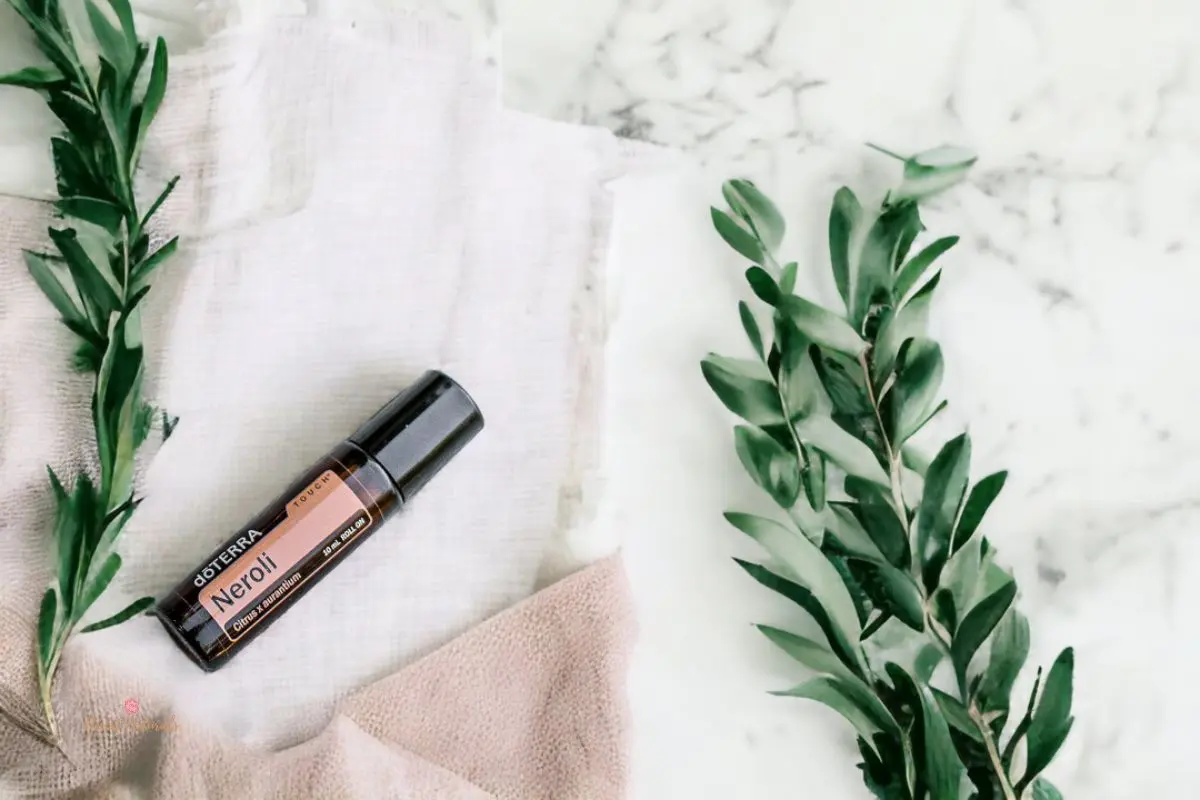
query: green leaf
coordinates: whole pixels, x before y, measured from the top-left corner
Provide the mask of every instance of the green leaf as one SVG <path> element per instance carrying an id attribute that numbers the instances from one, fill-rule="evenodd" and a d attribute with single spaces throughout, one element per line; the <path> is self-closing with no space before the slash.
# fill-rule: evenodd
<path id="1" fill-rule="evenodd" d="M 930 419 L 934 410 L 944 371 L 943 360 L 939 344 L 928 339 L 921 338 L 909 340 L 902 349 L 898 360 L 895 385 L 890 389 L 894 396 L 893 407 L 896 418 L 894 429 L 895 440 L 902 445 Z"/>
<path id="2" fill-rule="evenodd" d="M 144 229 L 151 219 L 166 201 L 172 193 L 180 181 L 182 176 L 176 176 L 169 181 L 165 187 L 152 204 L 140 223 Z"/>
<path id="3" fill-rule="evenodd" d="M 880 328 L 872 354 L 872 375 L 877 385 L 882 385 L 895 366 L 896 358 L 904 341 L 925 336 L 927 331 L 930 307 L 933 295 L 940 282 L 940 272 L 927 282 L 902 308 L 886 317 Z"/>
<path id="4" fill-rule="evenodd" d="M 764 625 L 756 625 L 758 629 L 774 644 L 795 660 L 816 672 L 833 676 L 848 682 L 860 682 L 859 678 L 836 656 L 828 646 L 784 630 Z"/>
<path id="5" fill-rule="evenodd" d="M 736 359 L 710 354 L 701 364 L 702 372 L 710 387 L 729 410 L 746 420 L 759 426 L 782 423 L 784 418 L 778 391 L 765 367 L 759 362 L 742 359 Z"/>
<path id="6" fill-rule="evenodd" d="M 770 693 L 774 695 L 802 698 L 817 701 L 836 711 L 854 726 L 857 733 L 867 741 L 873 741 L 874 734 L 881 732 L 896 735 L 899 729 L 893 717 L 876 697 L 860 682 L 845 681 L 832 676 L 819 676 L 789 690 Z"/>
<path id="7" fill-rule="evenodd" d="M 814 511 L 822 511 L 826 504 L 826 473 L 824 460 L 819 452 L 802 444 L 802 449 L 806 465 L 801 475 L 806 496 Z"/>
<path id="8" fill-rule="evenodd" d="M 924 744 L 924 772 L 930 800 L 958 800 L 961 783 L 966 774 L 953 743 L 947 723 L 929 688 L 918 686 L 922 709 Z"/>
<path id="9" fill-rule="evenodd" d="M 150 597 L 144 597 L 135 601 L 117 613 L 98 622 L 90 624 L 81 629 L 81 633 L 95 632 L 122 623 L 145 610 L 154 604 L 156 598 Z"/>
<path id="10" fill-rule="evenodd" d="M 956 608 L 967 611 L 975 605 L 979 592 L 983 570 L 980 547 L 972 545 L 962 549 L 949 560 L 942 573 L 939 591 L 949 592 L 954 601 Z M 984 592 L 985 596 L 992 592 Z"/>
<path id="11" fill-rule="evenodd" d="M 936 260 L 959 241 L 959 237 L 951 236 L 936 240 L 911 259 L 905 263 L 896 276 L 893 298 L 898 302 L 902 302 L 923 277 Z"/>
<path id="12" fill-rule="evenodd" d="M 82 616 L 105 591 L 120 568 L 122 563 L 120 556 L 115 553 L 110 553 L 93 575 L 88 575 L 86 585 L 80 604 L 76 610 L 76 616 Z"/>
<path id="13" fill-rule="evenodd" d="M 829 218 L 829 242 L 832 271 L 837 289 L 848 311 L 851 305 L 849 293 L 850 289 L 852 268 L 851 245 L 855 228 L 862 216 L 862 207 L 852 191 L 846 187 L 842 187 L 835 194 Z"/>
<path id="14" fill-rule="evenodd" d="M 723 187 L 723 195 L 733 211 L 747 222 L 767 250 L 772 251 L 776 250 L 782 241 L 786 226 L 782 216 L 772 201 L 767 197 L 750 181 L 739 179 L 726 181 Z"/>
<path id="15" fill-rule="evenodd" d="M 151 277 L 156 269 L 160 266 L 176 252 L 179 242 L 179 237 L 174 237 L 140 263 L 136 268 L 131 286 L 132 291 L 137 292 L 148 287 Z"/>
<path id="16" fill-rule="evenodd" d="M 780 288 L 783 293 L 790 294 L 794 291 L 798 273 L 798 263 L 793 261 L 786 264 L 782 269 L 780 281 Z"/>
<path id="17" fill-rule="evenodd" d="M 744 513 L 726 512 L 725 517 L 733 525 L 755 540 L 768 552 L 787 578 L 810 591 L 828 612 L 840 634 L 839 638 L 853 658 L 852 663 L 858 664 L 851 643 L 857 640 L 859 623 L 852 599 L 840 576 L 819 548 L 806 537 L 768 519 Z"/>
<path id="18" fill-rule="evenodd" d="M 769 274 L 763 268 L 755 266 L 748 269 L 745 274 L 747 280 L 756 296 L 764 302 L 772 306 L 776 306 L 782 301 L 779 288 Z"/>
<path id="19" fill-rule="evenodd" d="M 858 502 L 850 507 L 863 528 L 889 563 L 902 570 L 907 570 L 911 562 L 911 547 L 903 525 L 895 510 L 881 490 L 881 485 L 850 477 L 845 480 L 845 491 Z"/>
<path id="20" fill-rule="evenodd" d="M 131 44 L 92 0 L 86 0 L 85 4 L 92 31 L 103 55 L 117 70 L 119 75 L 125 76 L 132 62 L 135 45 Z"/>
<path id="21" fill-rule="evenodd" d="M 1005 770 L 1011 772 L 1011 767 L 1017 748 L 1027 732 L 1033 717 L 1043 674 L 1039 666 L 1030 694 L 1026 710 L 1010 737 L 1002 756 L 1002 764 Z"/>
<path id="22" fill-rule="evenodd" d="M 915 155 L 905 161 L 903 183 L 891 196 L 898 201 L 924 199 L 940 192 L 963 180 L 977 159 L 972 153 L 964 149 L 952 146 L 943 146 Z"/>
<path id="23" fill-rule="evenodd" d="M 848 561 L 855 577 L 876 606 L 886 611 L 914 630 L 920 632 L 925 630 L 923 604 L 919 588 L 908 575 L 887 563 L 851 557 Z"/>
<path id="24" fill-rule="evenodd" d="M 108 0 L 116 15 L 119 21 L 127 42 L 130 47 L 136 47 L 138 40 L 133 13 L 129 0 Z"/>
<path id="25" fill-rule="evenodd" d="M 884 555 L 856 517 L 850 503 L 839 501 L 833 501 L 828 503 L 831 514 L 825 521 L 829 533 L 833 534 L 848 554 L 860 556 L 871 559 L 883 559 Z"/>
<path id="26" fill-rule="evenodd" d="M 1074 656 L 1073 649 L 1068 647 L 1061 652 L 1052 666 L 1045 682 L 1041 698 L 1028 729 L 1027 742 L 1026 772 L 1019 785 L 1022 790 L 1043 770 L 1049 765 L 1065 740 L 1073 724 L 1071 713 L 1073 686 Z"/>
<path id="27" fill-rule="evenodd" d="M 889 478 L 868 446 L 848 433 L 827 416 L 814 414 L 795 423 L 797 434 L 806 444 L 810 444 L 825 455 L 846 473 L 885 486 L 890 486 Z"/>
<path id="28" fill-rule="evenodd" d="M 63 138 L 53 137 L 51 143 L 53 158 L 56 172 L 58 191 L 61 196 L 69 196 L 73 194 L 82 193 L 93 196 L 104 192 L 103 185 L 95 179 L 85 159 L 74 145 Z"/>
<path id="29" fill-rule="evenodd" d="M 79 243 L 76 231 L 72 229 L 56 229 L 50 228 L 49 235 L 65 259 L 77 287 L 84 299 L 95 304 L 101 319 L 92 321 L 103 324 L 96 326 L 102 330 L 107 328 L 109 316 L 121 305 L 112 285 Z"/>
<path id="30" fill-rule="evenodd" d="M 967 434 L 962 434 L 947 443 L 934 459 L 927 472 L 916 526 L 917 552 L 919 556 L 926 588 L 931 591 L 938 585 L 942 569 L 948 559 L 951 534 L 966 487 L 970 456 L 970 442 Z"/>
<path id="31" fill-rule="evenodd" d="M 943 652 L 939 647 L 933 644 L 925 644 L 915 658 L 913 673 L 919 683 L 924 684 L 929 684 L 932 677 L 943 657 Z"/>
<path id="32" fill-rule="evenodd" d="M 958 800 L 960 787 L 965 771 L 954 747 L 947 724 L 936 701 L 928 688 L 917 683 L 907 671 L 893 662 L 886 662 L 885 670 L 903 701 L 919 711 L 916 716 L 914 728 L 910 732 L 912 755 L 916 763 L 916 771 L 927 790 L 927 800 Z"/>
<path id="33" fill-rule="evenodd" d="M 755 482 L 762 488 L 784 509 L 790 508 L 795 502 L 800 489 L 800 474 L 797 456 L 784 448 L 773 438 L 760 429 L 738 425 L 734 430 L 736 451 L 742 463 Z"/>
<path id="34" fill-rule="evenodd" d="M 776 345 L 779 351 L 778 383 L 782 390 L 789 418 L 794 419 L 807 416 L 814 411 L 818 401 L 817 378 L 809 358 L 809 340 L 782 314 L 776 313 Z"/>
<path id="35" fill-rule="evenodd" d="M 891 304 L 893 273 L 901 250 L 905 249 L 920 228 L 920 223 L 915 204 L 905 203 L 886 208 L 874 222 L 868 232 L 860 253 L 853 291 L 851 320 L 858 326 L 862 325 L 875 303 Z"/>
<path id="36" fill-rule="evenodd" d="M 861 674 L 862 668 L 855 650 L 838 624 L 834 622 L 829 613 L 811 590 L 760 565 L 736 559 L 734 560 L 758 582 L 804 609 L 813 619 L 821 629 L 833 651 L 850 670 L 856 674 Z M 858 620 L 854 615 L 855 639 L 857 639 Z M 854 613 L 852 601 L 850 611 Z"/>
<path id="37" fill-rule="evenodd" d="M 723 238 L 730 247 L 743 256 L 757 264 L 765 262 L 764 253 L 761 245 L 752 233 L 748 231 L 727 214 L 713 206 L 711 210 L 712 222 L 719 235 Z"/>
<path id="38" fill-rule="evenodd" d="M 819 379 L 835 409 L 841 413 L 852 415 L 873 415 L 864 384 L 860 378 L 861 372 L 853 362 L 849 362 L 852 366 L 843 365 L 834 357 L 814 349 L 812 361 Z"/>
<path id="39" fill-rule="evenodd" d="M 123 219 L 123 214 L 121 209 L 105 200 L 87 197 L 67 197 L 56 202 L 56 206 L 62 215 L 88 222 L 114 234 L 119 230 Z"/>
<path id="40" fill-rule="evenodd" d="M 739 312 L 742 324 L 748 338 L 752 346 L 761 359 L 765 359 L 765 352 L 761 332 L 753 313 L 744 301 L 739 301 Z"/>
<path id="41" fill-rule="evenodd" d="M 1015 582 L 1009 582 L 976 604 L 962 620 L 956 631 L 951 647 L 951 654 L 960 686 L 965 688 L 968 668 L 974 655 L 991 634 L 1010 607 L 1016 595 L 1017 589 Z"/>
<path id="42" fill-rule="evenodd" d="M 1063 796 L 1059 790 L 1052 784 L 1043 778 L 1038 777 L 1033 783 L 1032 789 L 1033 793 L 1033 800 L 1063 800 Z"/>
<path id="43" fill-rule="evenodd" d="M 989 664 L 978 692 L 980 707 L 985 711 L 1001 711 L 1005 716 L 1009 713 L 1011 692 L 1028 655 L 1030 647 L 1030 631 L 1027 619 L 1015 609 L 1011 609 L 997 627 L 993 638 Z"/>
<path id="44" fill-rule="evenodd" d="M 146 135 L 158 111 L 165 96 L 169 66 L 168 52 L 165 40 L 159 37 L 156 42 L 153 64 L 145 95 L 137 116 L 138 124 L 134 146 L 131 151 L 130 166 L 131 172 L 138 166 Z"/>
<path id="45" fill-rule="evenodd" d="M 90 329 L 89 324 L 82 310 L 78 308 L 71 296 L 56 276 L 46 260 L 42 256 L 25 250 L 24 257 L 27 268 L 36 283 L 65 321 Z"/>
<path id="46" fill-rule="evenodd" d="M 952 593 L 943 588 L 935 591 L 931 599 L 932 612 L 934 616 L 947 630 L 953 636 L 958 626 L 958 607 L 956 599 Z"/>
<path id="47" fill-rule="evenodd" d="M 57 626 L 58 605 L 56 589 L 52 587 L 47 589 L 43 596 L 38 617 L 38 651 L 40 671 L 45 674 L 52 658 L 53 648 Z"/>
<path id="48" fill-rule="evenodd" d="M 975 484 L 968 496 L 957 525 L 953 543 L 952 552 L 956 552 L 972 538 L 987 511 L 1004 486 L 1007 476 L 1007 471 L 1000 471 L 985 477 Z"/>
<path id="49" fill-rule="evenodd" d="M 64 80 L 62 72 L 53 67 L 28 67 L 12 73 L 0 76 L 0 87 L 5 85 L 36 90 L 52 89 L 62 84 Z"/>
<path id="50" fill-rule="evenodd" d="M 967 709 L 960 701 L 948 694 L 932 686 L 928 688 L 938 704 L 939 708 L 949 725 L 980 744 L 984 744 L 984 740 L 982 735 Z"/>
<path id="51" fill-rule="evenodd" d="M 805 336 L 817 344 L 850 356 L 857 356 L 865 349 L 866 343 L 844 319 L 814 303 L 793 294 L 780 299 L 779 307 Z"/>

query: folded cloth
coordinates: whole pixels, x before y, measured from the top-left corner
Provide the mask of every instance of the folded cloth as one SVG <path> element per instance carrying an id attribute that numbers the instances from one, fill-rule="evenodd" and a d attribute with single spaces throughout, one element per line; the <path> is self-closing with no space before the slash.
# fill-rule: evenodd
<path id="1" fill-rule="evenodd" d="M 162 234 L 182 234 L 182 245 L 143 306 L 149 398 L 182 420 L 137 481 L 144 500 L 122 538 L 125 568 L 91 615 L 98 620 L 141 595 L 161 595 L 321 454 L 427 367 L 440 367 L 463 383 L 482 408 L 488 426 L 397 520 L 374 535 L 226 668 L 207 676 L 191 665 L 151 620 L 142 619 L 78 639 L 62 663 L 76 690 L 57 701 L 61 713 L 83 702 L 92 668 L 163 698 L 179 720 L 260 749 L 297 745 L 324 730 L 340 748 L 358 734 L 328 727 L 336 702 L 530 594 L 549 540 L 574 522 L 593 449 L 601 335 L 599 280 L 610 214 L 605 181 L 626 169 L 629 153 L 607 132 L 541 121 L 500 109 L 495 74 L 472 61 L 456 30 L 410 17 L 366 36 L 307 20 L 282 21 L 223 33 L 197 52 L 174 59 L 168 98 L 146 149 L 147 192 L 179 173 L 183 179 L 159 220 Z M 22 267 L 20 248 L 43 246 L 49 207 L 21 199 L 0 200 L 0 497 L 5 511 L 0 521 L 0 618 L 10 631 L 29 626 L 46 583 L 52 511 L 44 464 L 67 476 L 90 460 L 89 381 L 67 370 L 72 342 Z M 0 639 L 0 703 L 14 717 L 37 715 L 30 688 L 33 638 L 16 634 Z"/>
<path id="2" fill-rule="evenodd" d="M 277 752 L 247 746 L 177 715 L 166 698 L 113 671 L 84 648 L 74 647 L 62 670 L 59 683 L 65 749 L 71 760 L 8 727 L 0 726 L 0 770 L 21 796 L 73 796 L 90 799 L 152 796 L 164 800 L 284 800 L 288 798 L 357 798 L 411 800 L 498 798 L 602 800 L 621 797 L 627 780 L 625 676 L 633 627 L 632 608 L 620 556 L 611 556 L 539 593 L 399 672 L 345 698 L 323 730 L 311 740 Z M 4 634 L 31 633 L 10 629 L 0 620 Z"/>

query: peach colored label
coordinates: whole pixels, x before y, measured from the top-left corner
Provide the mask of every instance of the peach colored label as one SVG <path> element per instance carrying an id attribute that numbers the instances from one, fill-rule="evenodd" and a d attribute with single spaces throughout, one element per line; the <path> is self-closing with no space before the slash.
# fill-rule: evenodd
<path id="1" fill-rule="evenodd" d="M 199 602 L 232 638 L 248 629 L 258 617 L 267 613 L 282 596 L 303 582 L 316 570 L 306 568 L 305 559 L 316 552 L 327 560 L 338 547 L 370 525 L 372 518 L 362 501 L 346 483 L 332 470 L 323 473 L 306 488 L 287 503 L 285 518 L 199 592 Z"/>

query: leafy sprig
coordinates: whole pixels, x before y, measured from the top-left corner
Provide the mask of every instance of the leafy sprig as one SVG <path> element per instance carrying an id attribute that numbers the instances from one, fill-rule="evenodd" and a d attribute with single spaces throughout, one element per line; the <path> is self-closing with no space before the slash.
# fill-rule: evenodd
<path id="1" fill-rule="evenodd" d="M 179 180 L 169 182 L 143 212 L 133 183 L 149 129 L 164 99 L 168 75 L 168 49 L 161 37 L 153 47 L 139 40 L 129 0 L 107 0 L 107 9 L 85 0 L 89 30 L 73 31 L 58 0 L 8 0 L 27 25 L 47 63 L 0 77 L 0 84 L 35 90 L 62 124 L 62 132 L 50 140 L 60 197 L 54 205 L 62 221 L 49 229 L 50 251 L 24 253 L 29 273 L 78 341 L 73 366 L 95 376 L 92 411 L 97 449 L 98 477 L 82 470 L 67 487 L 50 467 L 48 471 L 56 506 L 54 537 L 57 571 L 41 601 L 36 642 L 40 697 L 46 729 L 33 731 L 57 743 L 58 733 L 52 701 L 52 683 L 66 642 L 122 566 L 114 545 L 138 504 L 133 495 L 134 454 L 147 438 L 156 412 L 142 399 L 143 359 L 139 305 L 149 291 L 155 271 L 176 251 L 177 238 L 152 249 L 149 224 Z M 140 598 L 115 615 L 81 628 L 84 633 L 116 625 L 149 608 L 154 598 Z"/>
<path id="2" fill-rule="evenodd" d="M 730 511 L 727 520 L 759 543 L 770 556 L 766 565 L 737 561 L 751 577 L 801 607 L 820 629 L 814 637 L 760 625 L 771 642 L 818 675 L 779 695 L 815 699 L 839 712 L 856 730 L 864 782 L 879 800 L 1008 800 L 1062 797 L 1042 775 L 1072 729 L 1073 650 L 1063 649 L 1043 681 L 1041 671 L 1023 710 L 1013 708 L 1012 690 L 1029 652 L 1029 622 L 1015 607 L 1015 578 L 995 562 L 996 550 L 980 531 L 984 516 L 1004 485 L 1006 473 L 997 472 L 970 483 L 971 440 L 965 433 L 948 441 L 927 465 L 910 442 L 947 404 L 938 398 L 943 372 L 943 352 L 927 333 L 928 312 L 941 275 L 938 260 L 958 239 L 940 238 L 912 252 L 923 231 L 919 202 L 964 178 L 975 158 L 956 148 L 944 147 L 902 160 L 904 181 L 870 213 L 847 187 L 835 193 L 829 220 L 830 263 L 845 313 L 836 313 L 795 294 L 798 266 L 777 256 L 786 225 L 776 205 L 751 182 L 733 179 L 722 187 L 729 210 L 712 209 L 713 226 L 731 248 L 754 263 L 745 273 L 750 289 L 771 313 L 767 332 L 748 303 L 739 303 L 740 319 L 756 359 L 710 355 L 701 363 L 704 377 L 723 404 L 749 424 L 735 427 L 734 447 L 749 475 L 783 510 L 786 522 Z"/>

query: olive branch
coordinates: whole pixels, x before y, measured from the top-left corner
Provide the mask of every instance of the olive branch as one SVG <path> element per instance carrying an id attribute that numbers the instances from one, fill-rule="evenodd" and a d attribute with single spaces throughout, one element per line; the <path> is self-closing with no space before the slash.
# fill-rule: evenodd
<path id="1" fill-rule="evenodd" d="M 53 538 L 57 571 L 42 599 L 37 625 L 37 671 L 44 724 L 31 731 L 57 744 L 59 739 L 52 699 L 53 680 L 66 642 L 122 566 L 115 543 L 138 504 L 133 495 L 134 457 L 160 413 L 164 437 L 174 422 L 142 400 L 143 352 L 138 306 L 150 289 L 155 271 L 176 251 L 177 238 L 152 249 L 149 224 L 178 182 L 172 179 L 143 212 L 133 185 L 148 130 L 165 96 L 168 73 L 168 51 L 161 37 L 153 47 L 139 41 L 129 0 L 107 0 L 107 10 L 90 0 L 85 1 L 88 28 L 81 37 L 70 25 L 59 0 L 7 0 L 30 29 L 37 47 L 50 63 L 0 77 L 0 84 L 35 90 L 64 127 L 50 142 L 57 179 L 59 223 L 48 230 L 52 250 L 24 253 L 29 273 L 78 341 L 73 366 L 95 377 L 92 412 L 97 449 L 98 479 L 84 470 L 68 486 L 48 467 L 56 508 Z M 81 628 L 85 633 L 119 624 L 146 609 L 154 600 L 143 597 L 113 616 Z"/>
<path id="2" fill-rule="evenodd" d="M 766 564 L 737 561 L 754 579 L 801 607 L 820 631 L 812 637 L 759 625 L 771 642 L 818 675 L 779 695 L 811 699 L 837 710 L 856 731 L 864 782 L 879 800 L 1053 800 L 1062 796 L 1042 774 L 1072 729 L 1073 649 L 1064 649 L 1043 679 L 1041 669 L 1026 705 L 1013 709 L 1012 690 L 1030 650 L 1029 622 L 1013 605 L 1018 590 L 1014 577 L 995 562 L 996 550 L 980 531 L 983 518 L 1005 483 L 1005 471 L 969 483 L 971 444 L 966 433 L 947 441 L 927 464 L 909 442 L 947 403 L 937 400 L 944 368 L 940 346 L 926 334 L 930 305 L 941 276 L 937 260 L 957 242 L 957 237 L 939 238 L 911 255 L 914 242 L 925 230 L 918 211 L 921 200 L 962 180 L 976 159 L 957 148 L 945 147 L 907 158 L 877 148 L 903 162 L 903 182 L 870 213 L 847 187 L 835 193 L 829 220 L 830 267 L 846 313 L 834 313 L 795 293 L 798 265 L 778 258 L 786 223 L 776 206 L 751 182 L 733 179 L 722 186 L 730 212 L 712 208 L 712 223 L 727 244 L 754 264 L 745 272 L 749 287 L 771 314 L 770 340 L 747 302 L 738 308 L 755 360 L 711 355 L 702 362 L 703 375 L 720 400 L 749 424 L 735 427 L 735 450 L 752 479 L 782 508 L 787 522 L 731 511 L 725 517 L 770 554 Z"/>

